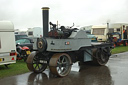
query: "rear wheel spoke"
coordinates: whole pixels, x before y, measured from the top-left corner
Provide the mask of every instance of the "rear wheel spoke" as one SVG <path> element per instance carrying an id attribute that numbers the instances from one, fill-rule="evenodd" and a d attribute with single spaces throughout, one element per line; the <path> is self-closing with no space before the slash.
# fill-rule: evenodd
<path id="1" fill-rule="evenodd" d="M 39 64 L 34 64 L 36 65 L 35 68 L 36 70 L 38 66 L 38 65 Z"/>
<path id="2" fill-rule="evenodd" d="M 38 63 L 38 68 L 40 71 L 40 65 Z"/>

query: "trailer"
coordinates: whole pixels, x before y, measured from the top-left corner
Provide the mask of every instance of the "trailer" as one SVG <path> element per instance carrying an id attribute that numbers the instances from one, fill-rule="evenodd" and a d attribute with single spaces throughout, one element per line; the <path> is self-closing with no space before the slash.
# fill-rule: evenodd
<path id="1" fill-rule="evenodd" d="M 93 25 L 91 29 L 91 34 L 95 35 L 97 38 L 98 43 L 99 42 L 103 42 L 107 41 L 107 33 L 108 33 L 107 29 L 108 31 L 107 26 L 106 24 L 104 25 Z"/>
<path id="2" fill-rule="evenodd" d="M 38 37 L 43 36 L 43 31 L 41 27 L 36 27 L 32 28 L 28 28 L 27 33 L 28 37 Z"/>
<path id="3" fill-rule="evenodd" d="M 44 7 L 42 8 L 43 20 L 43 37 L 37 38 L 34 39 L 33 48 L 34 51 L 29 55 L 26 62 L 27 62 L 27 66 L 30 71 L 32 71 L 36 73 L 40 73 L 44 71 L 48 66 L 49 68 L 51 73 L 58 76 L 63 77 L 68 75 L 69 74 L 73 63 L 78 62 L 82 63 L 87 62 L 91 62 L 95 64 L 96 65 L 105 65 L 108 61 L 111 54 L 112 44 L 110 43 L 101 43 L 97 42 L 97 43 L 94 42 L 92 43 L 90 38 L 88 38 L 86 33 L 84 30 L 80 30 L 76 28 L 67 28 L 64 26 L 59 27 L 61 28 L 57 28 L 56 25 L 51 22 L 49 23 L 49 8 L 48 7 Z M 50 32 L 49 29 L 49 24 L 51 25 Z"/>
<path id="4" fill-rule="evenodd" d="M 93 34 L 97 37 L 98 37 L 97 41 L 102 42 L 106 42 L 111 41 L 112 44 L 113 42 L 114 46 L 120 46 L 122 44 L 125 46 L 127 46 L 128 42 L 128 23 L 106 23 L 108 24 L 100 25 L 93 25 L 91 30 L 91 34 Z M 113 41 L 109 39 L 112 37 L 113 39 Z"/>
<path id="5" fill-rule="evenodd" d="M 8 21 L 0 21 L 0 65 L 4 65 L 7 66 L 9 64 L 16 63 L 16 46 L 15 41 L 14 30 L 14 26 L 12 22 Z"/>

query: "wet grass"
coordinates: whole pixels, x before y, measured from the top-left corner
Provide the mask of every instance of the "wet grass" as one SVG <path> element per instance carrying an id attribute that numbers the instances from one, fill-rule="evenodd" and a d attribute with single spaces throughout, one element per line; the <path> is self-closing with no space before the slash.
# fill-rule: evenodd
<path id="1" fill-rule="evenodd" d="M 7 66 L 9 67 L 7 69 L 4 65 L 0 65 L 0 80 L 2 78 L 11 76 L 20 74 L 24 73 L 29 72 L 29 71 L 26 64 L 23 60 L 21 60 L 17 61 L 15 64 L 11 64 Z"/>
<path id="2" fill-rule="evenodd" d="M 120 53 L 128 51 L 128 46 L 124 46 L 122 45 L 117 47 L 116 46 L 113 50 L 112 48 L 112 54 Z"/>

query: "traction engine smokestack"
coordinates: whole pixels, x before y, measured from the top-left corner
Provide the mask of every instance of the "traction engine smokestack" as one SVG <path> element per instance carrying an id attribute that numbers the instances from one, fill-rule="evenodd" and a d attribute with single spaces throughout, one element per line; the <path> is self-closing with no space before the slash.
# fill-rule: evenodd
<path id="1" fill-rule="evenodd" d="M 49 24 L 49 7 L 43 7 L 42 10 L 42 14 L 43 18 L 42 16 L 43 20 L 43 37 L 48 37 Z"/>

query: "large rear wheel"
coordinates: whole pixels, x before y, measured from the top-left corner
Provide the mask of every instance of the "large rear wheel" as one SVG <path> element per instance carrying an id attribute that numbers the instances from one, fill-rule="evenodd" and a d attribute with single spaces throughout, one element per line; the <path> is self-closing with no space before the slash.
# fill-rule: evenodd
<path id="1" fill-rule="evenodd" d="M 108 62 L 110 54 L 107 49 L 101 49 L 103 50 L 98 49 L 95 54 L 95 58 L 93 58 L 93 60 L 94 64 L 99 65 L 104 65 Z"/>
<path id="2" fill-rule="evenodd" d="M 44 63 L 44 61 L 40 59 L 39 54 L 40 53 L 34 52 L 33 52 L 28 56 L 27 61 L 27 66 L 29 70 L 37 73 L 43 72 L 47 67 L 47 62 L 45 61 Z"/>
<path id="3" fill-rule="evenodd" d="M 65 53 L 56 53 L 58 54 L 54 54 L 50 60 L 49 65 L 49 66 L 51 73 L 52 73 L 58 76 L 63 77 L 69 74 L 70 70 L 71 70 L 71 66 L 72 62 L 69 55 Z"/>

